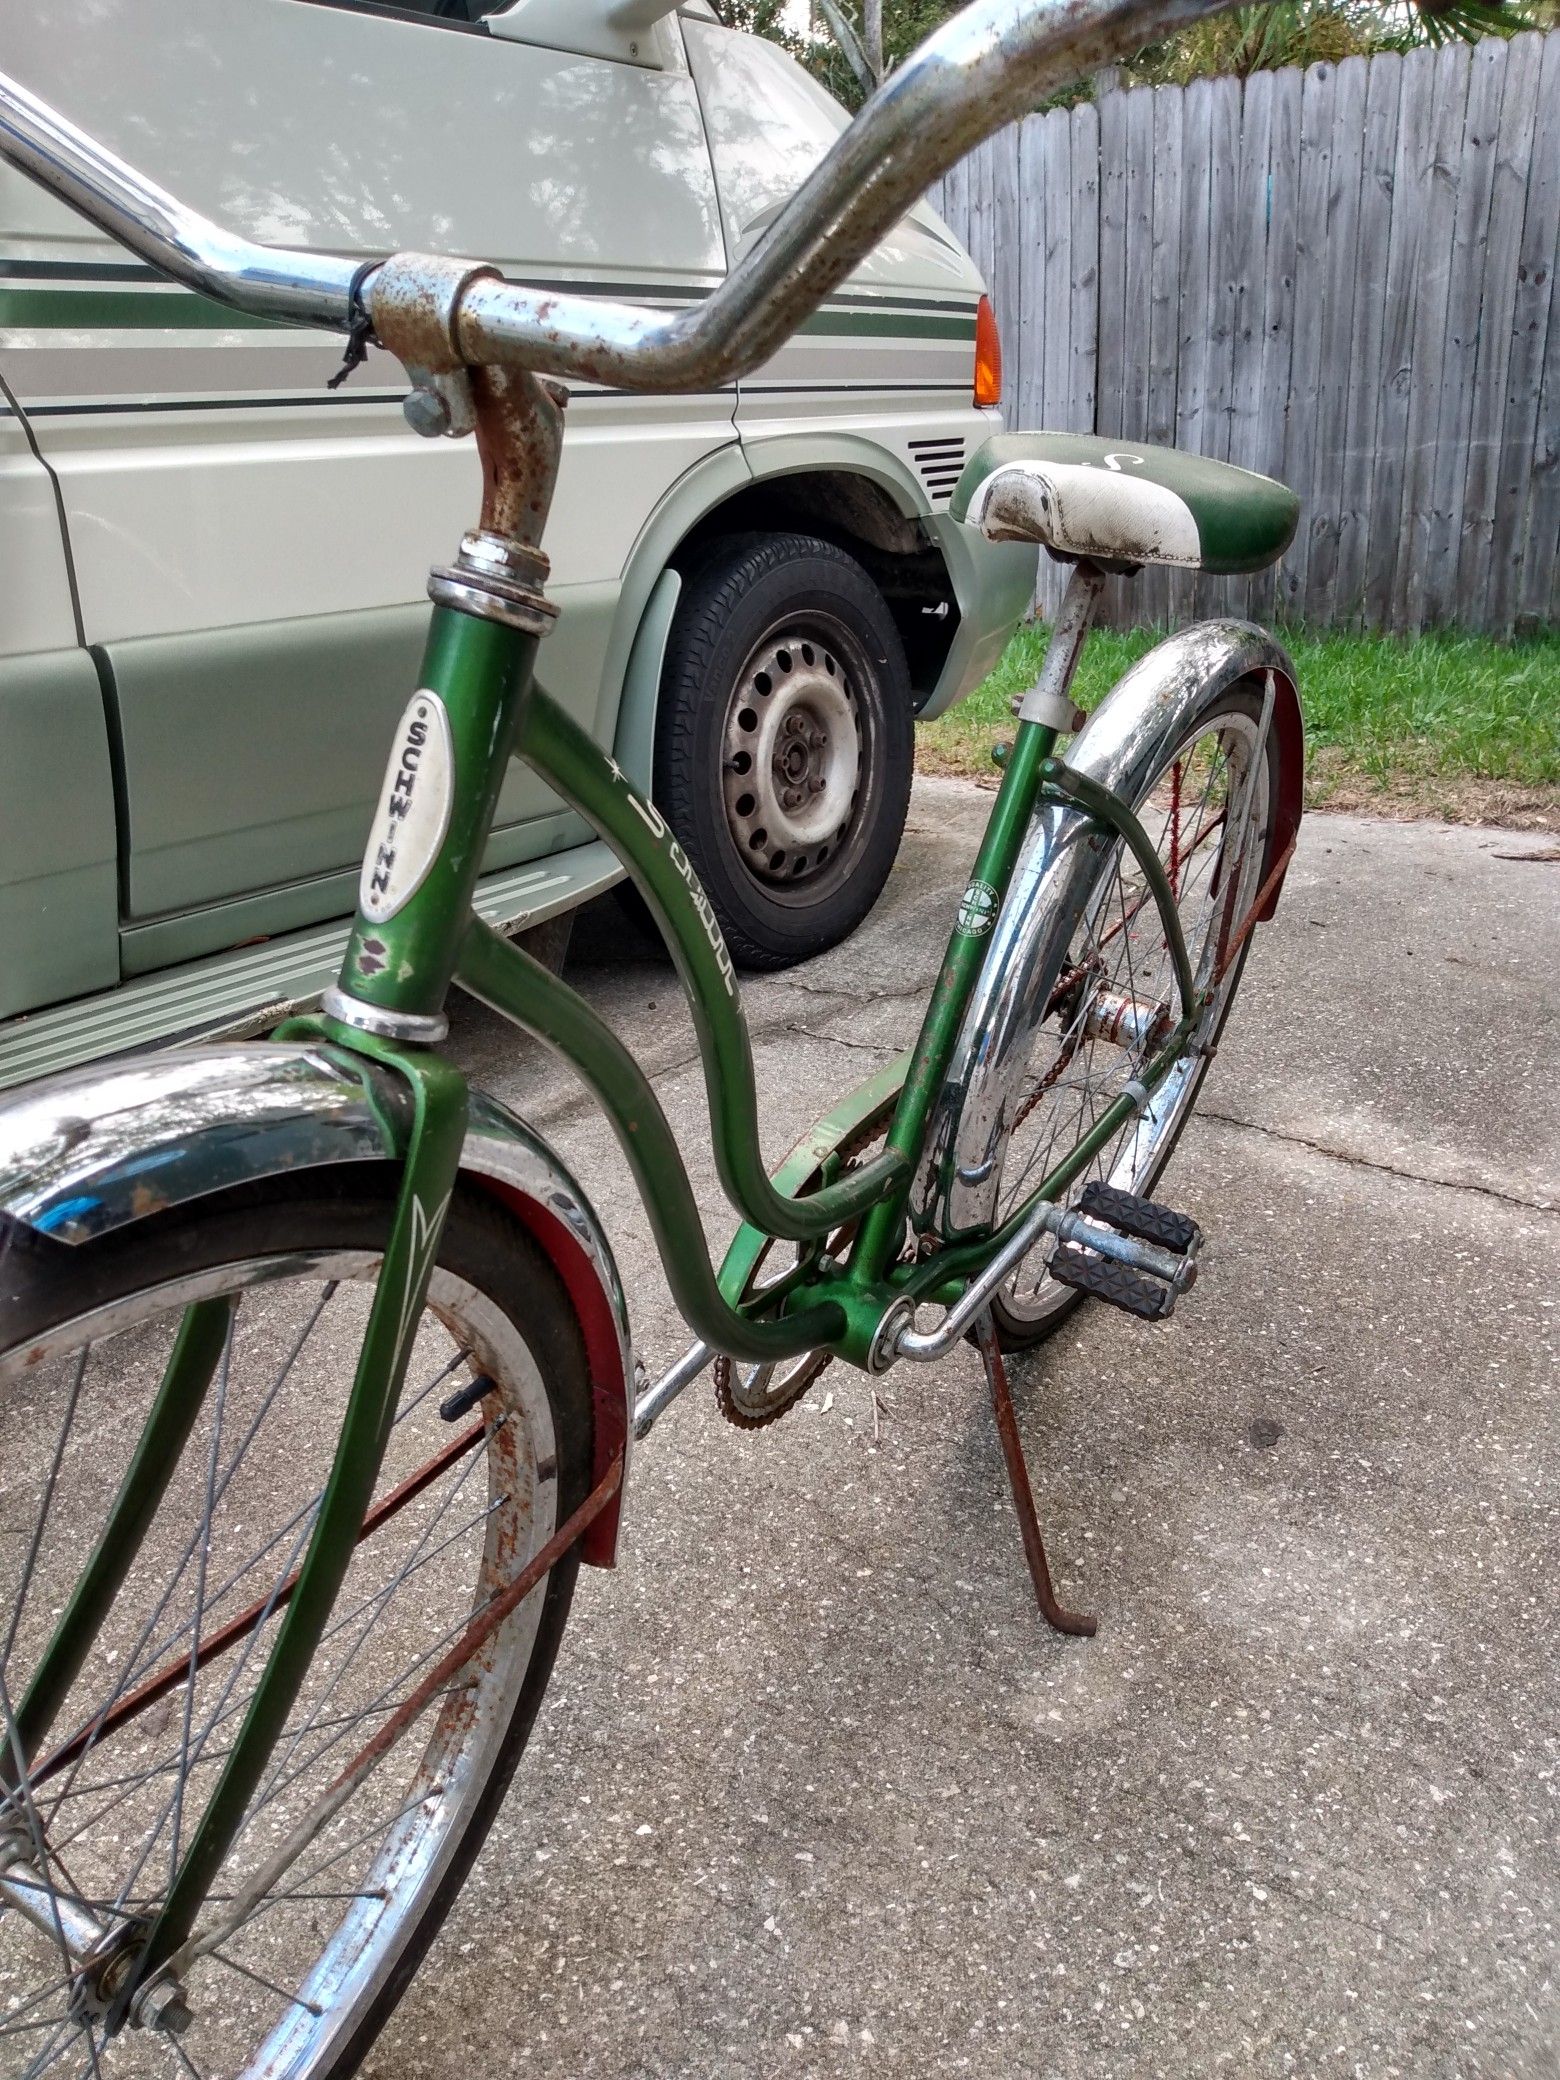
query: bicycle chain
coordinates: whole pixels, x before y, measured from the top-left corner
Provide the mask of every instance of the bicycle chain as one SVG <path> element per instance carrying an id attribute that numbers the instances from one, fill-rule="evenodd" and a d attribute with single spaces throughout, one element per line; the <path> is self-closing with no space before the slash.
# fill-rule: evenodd
<path id="1" fill-rule="evenodd" d="M 772 1407 L 745 1410 L 738 1399 L 737 1366 L 727 1354 L 718 1355 L 713 1366 L 716 1405 L 724 1418 L 736 1428 L 749 1431 L 765 1428 L 792 1410 L 833 1361 L 834 1353 L 819 1349 L 793 1360 L 796 1370 L 783 1395 Z M 859 1168 L 866 1151 L 886 1135 L 889 1115 L 871 1127 L 859 1128 L 839 1145 L 842 1177 Z M 829 1238 L 829 1246 L 839 1243 L 855 1224 L 851 1222 Z M 766 1249 L 751 1273 L 747 1295 L 752 1291 L 752 1282 L 770 1252 Z"/>

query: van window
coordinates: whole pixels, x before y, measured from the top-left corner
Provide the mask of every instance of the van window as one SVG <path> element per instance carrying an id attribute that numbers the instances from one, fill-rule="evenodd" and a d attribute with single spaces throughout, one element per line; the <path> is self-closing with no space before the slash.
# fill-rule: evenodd
<path id="1" fill-rule="evenodd" d="M 306 4 L 329 6 L 394 19 L 425 22 L 436 22 L 459 29 L 482 28 L 484 17 L 510 4 L 510 0 L 306 0 Z"/>

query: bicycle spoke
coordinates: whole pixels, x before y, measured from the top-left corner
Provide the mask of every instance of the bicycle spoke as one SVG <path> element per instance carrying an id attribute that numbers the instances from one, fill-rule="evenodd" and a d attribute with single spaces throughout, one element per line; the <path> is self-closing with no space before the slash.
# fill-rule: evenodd
<path id="1" fill-rule="evenodd" d="M 183 1751 L 189 1756 L 196 1684 L 200 1666 L 200 1647 L 211 1530 L 214 1517 L 223 1422 L 230 1376 L 233 1332 L 236 1327 L 236 1308 L 218 1369 L 216 1401 L 212 1416 L 212 1440 L 208 1472 L 205 1515 L 197 1562 L 192 1633 L 183 1715 Z M 183 1799 L 187 1776 L 182 1772 L 176 1779 L 172 1803 L 172 1822 L 167 1879 L 171 1887 L 177 1874 L 182 1833 Z M 139 1864 L 130 1881 L 139 1875 Z"/>
<path id="2" fill-rule="evenodd" d="M 37 1874 L 48 1884 L 51 1860 L 51 1850 L 27 1780 L 25 1758 L 4 1670 L 0 1666 L 0 1726 L 14 1779 L 6 1801 L 19 1803 Z M 59 1910 L 57 1893 L 50 1886 L 50 1900 L 55 1940 L 68 1979 L 73 1963 Z"/>
<path id="3" fill-rule="evenodd" d="M 276 1995 L 286 2002 L 302 2007 L 307 2012 L 317 2017 L 325 2012 L 320 2005 L 288 1991 L 263 1975 L 231 1958 L 218 1947 L 204 1954 L 255 1984 Z"/>
<path id="4" fill-rule="evenodd" d="M 184 2069 L 195 2080 L 206 2080 L 206 2077 L 195 2063 L 176 2035 L 164 2032 L 164 2037 L 166 2042 L 175 2053 Z"/>
<path id="5" fill-rule="evenodd" d="M 467 1611 L 440 1639 L 435 1641 L 412 1663 L 399 1672 L 393 1683 L 381 1689 L 357 1714 L 359 1724 L 378 1713 L 395 1709 L 394 1698 L 396 1692 L 406 1687 L 410 1679 L 445 1647 L 459 1637 L 471 1621 L 472 1613 Z M 314 1751 L 292 1776 L 275 1784 L 268 1792 L 256 1801 L 251 1811 L 251 1820 L 273 1802 L 301 1773 L 322 1759 L 338 1742 L 334 1739 Z"/>
<path id="6" fill-rule="evenodd" d="M 491 1513 L 492 1504 L 443 1545 L 429 1552 L 428 1542 L 462 1492 L 478 1459 L 469 1458 L 436 1512 L 430 1518 L 403 1566 L 391 1581 L 369 1595 L 352 1610 L 333 1620 L 321 1642 L 322 1649 L 366 1611 L 357 1639 L 342 1660 L 334 1677 L 315 1707 L 315 1716 L 323 1709 L 345 1679 L 387 1605 L 409 1577 Z M 262 1792 L 280 1776 L 310 1730 L 306 1720 L 293 1735 L 285 1753 L 272 1756 L 272 1771 Z"/>
<path id="7" fill-rule="evenodd" d="M 22 2024 L 18 2019 L 42 2002 L 54 1996 L 66 1983 L 62 1981 L 44 1987 L 25 2000 L 19 2000 L 16 2008 L 8 2009 L 6 2022 L 0 2024 L 0 2035 L 19 2033 L 21 2029 L 33 2030 L 70 2019 L 68 2009 L 57 2016 Z"/>
<path id="8" fill-rule="evenodd" d="M 14 1595 L 12 1613 L 4 1644 L 0 1651 L 0 1668 L 9 1664 L 34 1574 L 70 1432 L 73 1427 L 91 1346 L 84 1346 L 73 1375 L 63 1418 L 48 1472 L 45 1478 L 35 1528 Z"/>
<path id="9" fill-rule="evenodd" d="M 66 2031 L 74 2032 L 80 2027 L 68 2019 L 65 2027 L 57 2038 L 39 2054 L 20 2076 L 20 2080 L 39 2080 L 55 2066 L 59 2060 L 71 2047 L 69 2041 L 65 2039 Z"/>

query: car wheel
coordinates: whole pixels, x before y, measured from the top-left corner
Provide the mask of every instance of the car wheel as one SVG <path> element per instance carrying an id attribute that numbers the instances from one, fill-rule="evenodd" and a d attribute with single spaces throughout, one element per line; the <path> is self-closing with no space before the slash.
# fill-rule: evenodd
<path id="1" fill-rule="evenodd" d="M 858 562 L 832 543 L 794 533 L 734 537 L 705 559 L 684 590 L 672 628 L 661 682 L 654 776 L 654 796 L 700 877 L 737 963 L 753 969 L 777 969 L 822 952 L 852 932 L 877 901 L 896 855 L 908 807 L 913 757 L 912 699 L 903 645 L 881 594 Z"/>

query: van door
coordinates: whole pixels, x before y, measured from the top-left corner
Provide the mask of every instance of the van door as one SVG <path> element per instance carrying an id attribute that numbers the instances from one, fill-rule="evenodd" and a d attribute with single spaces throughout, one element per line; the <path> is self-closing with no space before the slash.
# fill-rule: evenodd
<path id="1" fill-rule="evenodd" d="M 426 618 L 425 577 L 476 517 L 479 477 L 473 444 L 418 441 L 400 420 L 401 371 L 378 352 L 341 391 L 326 390 L 341 343 L 302 329 L 256 325 L 167 283 L 42 196 L 30 234 L 0 247 L 15 269 L 1 340 L 42 449 L 61 486 L 85 637 L 104 662 L 115 708 L 126 810 L 125 967 L 133 972 L 348 911 L 391 726 L 414 682 Z M 675 35 L 659 69 L 500 40 L 478 23 L 286 0 L 99 0 L 64 36 L 47 10 L 20 10 L 7 28 L 6 69 L 184 199 L 254 237 L 347 253 L 414 248 L 492 257 L 514 277 L 673 302 L 704 294 L 725 270 L 724 244 L 697 98 Z M 734 440 L 733 394 L 656 401 L 585 390 L 572 403 L 550 548 L 562 621 L 542 650 L 541 678 L 584 724 L 610 743 L 618 689 L 602 684 L 607 636 L 628 551 L 658 498 L 699 457 Z M 505 791 L 491 865 L 542 855 L 585 835 L 557 798 L 517 769 Z"/>
<path id="2" fill-rule="evenodd" d="M 7 380 L 11 365 L 0 330 L 0 1020 L 118 982 L 116 826 L 107 724 L 96 670 L 78 638 L 56 493 Z M 20 176 L 0 167 L 0 226 L 30 205 L 30 190 Z M 9 283 L 0 270 L 0 329 Z"/>

